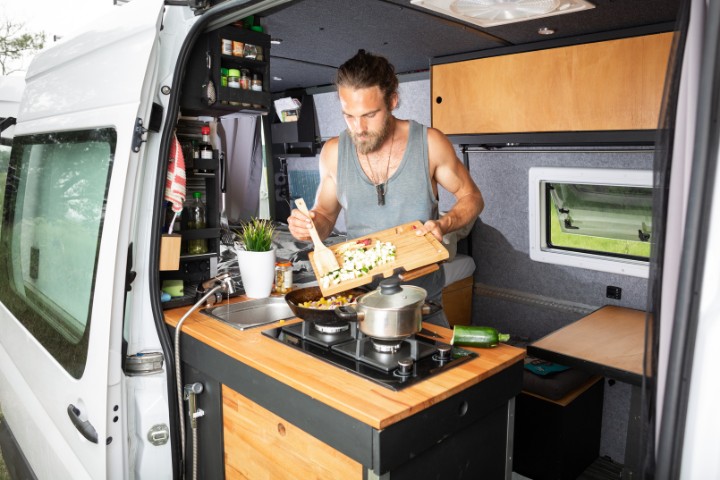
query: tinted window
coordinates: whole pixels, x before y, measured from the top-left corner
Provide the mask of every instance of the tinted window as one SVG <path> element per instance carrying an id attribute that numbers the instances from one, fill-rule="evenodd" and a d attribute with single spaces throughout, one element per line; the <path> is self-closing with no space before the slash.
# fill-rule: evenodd
<path id="1" fill-rule="evenodd" d="M 649 260 L 652 219 L 652 189 L 648 187 L 545 182 L 546 199 L 547 245 L 552 248 L 586 252 L 616 257 Z"/>
<path id="2" fill-rule="evenodd" d="M 92 299 L 105 206 L 116 141 L 115 130 L 100 129 L 79 132 L 16 137 L 8 170 L 0 239 L 0 299 L 14 315 L 74 377 L 80 378 L 85 366 Z"/>

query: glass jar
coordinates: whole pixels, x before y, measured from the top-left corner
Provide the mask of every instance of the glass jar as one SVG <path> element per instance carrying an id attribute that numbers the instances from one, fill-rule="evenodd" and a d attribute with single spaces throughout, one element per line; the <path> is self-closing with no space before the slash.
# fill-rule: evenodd
<path id="1" fill-rule="evenodd" d="M 259 75 L 260 74 L 254 73 L 252 79 L 251 90 L 256 91 L 262 91 L 262 81 Z"/>
<path id="2" fill-rule="evenodd" d="M 221 53 L 224 55 L 232 55 L 233 53 L 233 41 L 228 39 L 221 39 Z"/>
<path id="3" fill-rule="evenodd" d="M 228 72 L 227 82 L 227 86 L 231 88 L 240 88 L 240 71 L 237 69 L 229 69 Z"/>
<path id="4" fill-rule="evenodd" d="M 228 77 L 229 69 L 225 68 L 221 68 L 220 71 L 220 82 L 221 86 L 226 87 L 228 86 Z"/>
<path id="5" fill-rule="evenodd" d="M 248 69 L 240 69 L 240 78 L 239 82 L 240 84 L 240 88 L 241 88 L 245 90 L 249 90 L 251 85 L 250 77 L 250 73 Z"/>
<path id="6" fill-rule="evenodd" d="M 244 54 L 244 58 L 256 59 L 257 55 L 257 47 L 254 45 L 245 43 Z"/>
<path id="7" fill-rule="evenodd" d="M 243 57 L 244 55 L 245 46 L 244 42 L 238 41 L 233 41 L 232 44 L 232 55 L 238 57 Z"/>
<path id="8" fill-rule="evenodd" d="M 276 263 L 275 272 L 275 291 L 278 293 L 287 293 L 291 291 L 293 286 L 293 277 L 292 262 L 281 260 Z"/>

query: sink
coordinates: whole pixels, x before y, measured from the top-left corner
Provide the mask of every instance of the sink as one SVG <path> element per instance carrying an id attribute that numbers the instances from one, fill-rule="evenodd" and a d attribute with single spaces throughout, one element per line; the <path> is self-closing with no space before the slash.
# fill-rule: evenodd
<path id="1" fill-rule="evenodd" d="M 201 310 L 202 313 L 226 323 L 235 328 L 243 330 L 275 322 L 284 319 L 294 318 L 295 316 L 283 297 L 269 297 L 260 299 L 253 299 L 242 302 L 230 304 L 223 304 Z"/>

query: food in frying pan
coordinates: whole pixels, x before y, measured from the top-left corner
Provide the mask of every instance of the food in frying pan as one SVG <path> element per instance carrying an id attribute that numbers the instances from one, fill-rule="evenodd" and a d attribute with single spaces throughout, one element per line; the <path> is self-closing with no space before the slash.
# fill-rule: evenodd
<path id="1" fill-rule="evenodd" d="M 356 298 L 351 294 L 349 295 L 337 295 L 326 298 L 322 296 L 319 300 L 303 302 L 298 305 L 305 308 L 325 310 L 329 310 L 339 306 L 343 306 L 356 303 Z"/>

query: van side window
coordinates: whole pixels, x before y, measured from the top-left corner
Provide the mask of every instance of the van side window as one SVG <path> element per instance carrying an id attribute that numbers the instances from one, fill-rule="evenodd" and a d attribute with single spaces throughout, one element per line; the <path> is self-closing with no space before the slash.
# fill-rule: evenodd
<path id="1" fill-rule="evenodd" d="M 84 131 L 15 137 L 7 175 L 7 187 L 0 231 L 0 300 L 70 374 L 77 378 L 82 376 L 87 356 L 89 327 L 96 270 L 107 195 L 116 143 L 116 132 L 111 129 L 95 129 Z"/>
<path id="2" fill-rule="evenodd" d="M 651 246 L 654 240 L 652 234 L 652 205 L 653 193 L 651 172 L 645 170 L 535 167 L 529 170 L 529 212 L 530 256 L 535 261 L 641 277 L 648 277 Z"/>
<path id="3" fill-rule="evenodd" d="M 650 247 L 652 212 L 652 189 L 645 187 L 633 187 L 571 183 L 545 182 L 545 189 L 547 198 L 545 219 L 546 225 L 546 240 L 548 248 L 557 248 L 648 261 L 650 254 Z"/>

